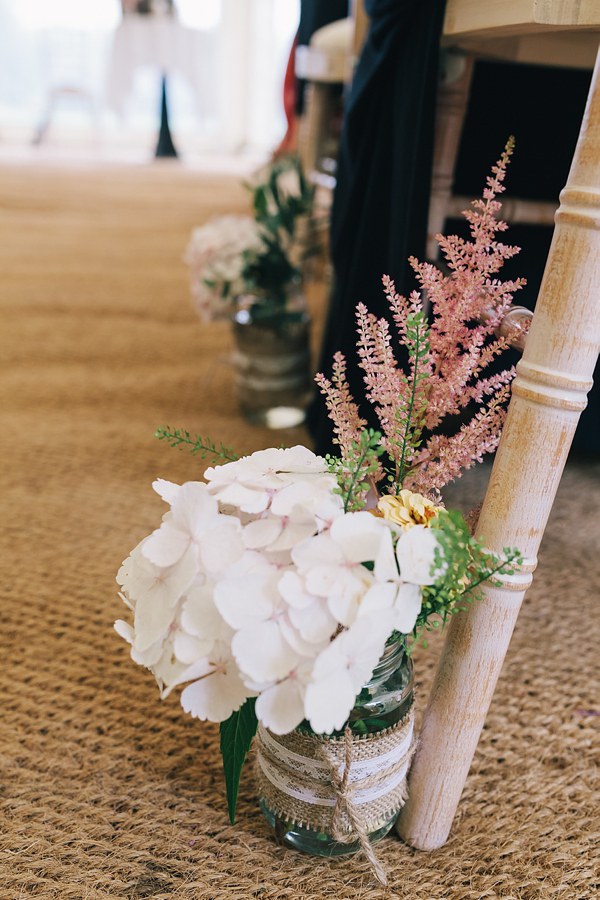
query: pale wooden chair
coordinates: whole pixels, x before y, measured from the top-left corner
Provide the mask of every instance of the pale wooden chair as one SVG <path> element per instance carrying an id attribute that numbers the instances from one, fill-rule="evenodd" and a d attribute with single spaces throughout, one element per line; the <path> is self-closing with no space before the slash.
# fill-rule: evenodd
<path id="1" fill-rule="evenodd" d="M 489 548 L 499 553 L 505 546 L 518 546 L 526 558 L 518 574 L 501 578 L 501 587 L 485 586 L 484 599 L 453 617 L 424 717 L 419 746 L 409 777 L 409 798 L 396 824 L 399 835 L 418 849 L 433 850 L 447 839 L 519 611 L 537 563 L 537 553 L 581 411 L 585 405 L 600 347 L 600 58 L 598 54 L 584 118 L 566 187 L 561 194 L 554 235 L 534 315 L 514 384 L 511 403 L 477 528 Z M 444 30 L 445 40 L 479 53 L 481 46 L 518 53 L 519 40 L 541 52 L 546 38 L 551 46 L 581 44 L 581 51 L 599 43 L 600 4 L 595 0 L 448 0 Z"/>

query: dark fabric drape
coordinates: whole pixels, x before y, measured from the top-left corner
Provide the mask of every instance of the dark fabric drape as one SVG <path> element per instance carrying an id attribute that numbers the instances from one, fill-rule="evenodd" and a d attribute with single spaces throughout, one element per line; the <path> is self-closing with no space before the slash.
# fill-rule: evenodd
<path id="1" fill-rule="evenodd" d="M 329 376 L 334 353 L 341 349 L 348 362 L 348 380 L 358 401 L 363 391 L 356 350 L 355 306 L 361 301 L 378 317 L 390 313 L 380 284 L 383 274 L 392 276 L 400 293 L 407 293 L 415 286 L 408 256 L 424 257 L 430 189 L 440 37 L 446 0 L 366 0 L 365 4 L 371 25 L 345 106 L 331 224 L 331 254 L 334 270 L 334 284 L 319 369 Z M 331 426 L 322 396 L 318 394 L 309 411 L 308 423 L 318 453 L 335 452 Z M 367 404 L 361 411 L 367 418 L 372 414 Z"/>
<path id="2" fill-rule="evenodd" d="M 349 0 L 301 0 L 299 22 L 296 40 L 298 46 L 308 45 L 315 31 L 333 22 L 347 17 L 349 10 Z M 301 116 L 304 110 L 304 98 L 306 82 L 302 79 L 298 79 L 296 88 L 295 111 L 296 115 Z"/>

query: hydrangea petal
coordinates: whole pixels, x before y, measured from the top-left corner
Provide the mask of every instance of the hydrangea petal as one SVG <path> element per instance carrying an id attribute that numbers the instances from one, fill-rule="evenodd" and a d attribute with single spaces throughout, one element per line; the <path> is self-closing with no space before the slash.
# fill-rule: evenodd
<path id="1" fill-rule="evenodd" d="M 314 601 L 310 607 L 297 609 L 291 608 L 287 611 L 291 623 L 298 631 L 301 637 L 310 644 L 318 644 L 329 639 L 335 632 L 338 622 L 325 606 L 318 601 Z"/>
<path id="2" fill-rule="evenodd" d="M 330 634 L 323 641 L 317 642 L 310 642 L 303 638 L 300 632 L 286 615 L 278 620 L 279 627 L 284 638 L 293 650 L 300 656 L 310 658 L 314 658 L 326 645 L 330 638 Z"/>
<path id="3" fill-rule="evenodd" d="M 374 559 L 374 574 L 377 581 L 382 582 L 397 580 L 399 576 L 398 571 L 398 567 L 394 551 L 393 540 L 391 531 L 386 527 L 383 532 L 378 552 Z"/>
<path id="4" fill-rule="evenodd" d="M 415 525 L 402 534 L 398 540 L 396 548 L 396 555 L 400 569 L 400 576 L 403 581 L 421 585 L 430 585 L 434 583 L 436 576 L 431 574 L 434 565 L 435 551 L 438 546 L 438 542 L 433 529 L 420 525 Z"/>
<path id="5" fill-rule="evenodd" d="M 227 639 L 231 628 L 225 623 L 214 602 L 214 584 L 204 584 L 195 587 L 189 591 L 183 604 L 181 619 L 182 626 L 190 635 L 210 641 Z"/>
<path id="6" fill-rule="evenodd" d="M 302 686 L 298 680 L 290 677 L 274 685 L 261 693 L 257 699 L 255 709 L 258 719 L 275 734 L 286 734 L 298 726 L 305 718 Z"/>
<path id="7" fill-rule="evenodd" d="M 353 572 L 344 566 L 328 565 L 317 565 L 306 573 L 305 579 L 307 591 L 319 597 L 329 597 L 333 595 L 356 594 L 360 589 L 360 581 L 354 577 Z"/>
<path id="8" fill-rule="evenodd" d="M 273 573 L 269 570 L 261 572 L 254 572 L 234 578 L 225 578 L 216 583 L 214 595 L 215 603 L 218 610 L 226 622 L 234 629 L 240 629 L 250 627 L 258 621 L 269 618 L 279 600 L 279 596 L 275 586 Z"/>
<path id="9" fill-rule="evenodd" d="M 273 516 L 269 516 L 254 521 L 245 526 L 243 532 L 243 538 L 246 548 L 251 549 L 256 549 L 263 548 L 275 541 L 281 532 L 283 525 L 280 518 Z"/>
<path id="10" fill-rule="evenodd" d="M 342 550 L 346 560 L 350 562 L 362 562 L 376 560 L 385 527 L 378 519 L 368 512 L 361 511 L 345 515 L 336 519 L 332 525 L 330 531 L 331 537 Z"/>
<path id="11" fill-rule="evenodd" d="M 221 520 L 203 534 L 199 540 L 200 558 L 206 573 L 214 573 L 221 572 L 235 564 L 242 556 L 245 550 L 241 535 L 241 526 L 238 520 L 231 517 L 221 516 Z"/>
<path id="12" fill-rule="evenodd" d="M 394 621 L 394 628 L 403 634 L 408 634 L 413 631 L 417 617 L 421 609 L 422 601 L 422 592 L 420 586 L 415 584 L 405 583 L 399 586 L 398 592 L 394 607 L 395 618 Z"/>
<path id="13" fill-rule="evenodd" d="M 300 520 L 295 521 L 291 519 L 285 524 L 279 535 L 268 547 L 269 551 L 276 552 L 286 550 L 291 550 L 300 543 L 315 534 L 317 530 L 317 524 L 314 516 L 309 514 Z"/>
<path id="14" fill-rule="evenodd" d="M 174 524 L 190 535 L 191 539 L 196 541 L 205 530 L 213 526 L 218 515 L 218 504 L 208 491 L 207 485 L 201 482 L 187 482 L 181 486 L 172 505 L 172 509 Z"/>
<path id="15" fill-rule="evenodd" d="M 219 499 L 222 503 L 229 504 L 247 513 L 259 514 L 268 508 L 269 500 L 269 493 L 265 490 L 252 488 L 236 482 L 234 482 L 220 490 L 218 495 Z"/>
<path id="16" fill-rule="evenodd" d="M 306 590 L 303 579 L 294 571 L 288 570 L 281 577 L 278 582 L 278 589 L 281 595 L 286 601 L 288 605 L 298 609 L 306 608 L 314 603 L 315 597 Z"/>
<path id="17" fill-rule="evenodd" d="M 361 600 L 357 615 L 358 618 L 370 615 L 376 614 L 383 610 L 391 610 L 396 600 L 398 592 L 398 585 L 391 582 L 386 582 L 374 585 L 370 588 Z"/>
<path id="18" fill-rule="evenodd" d="M 131 651 L 131 657 L 133 661 L 140 665 L 145 666 L 153 671 L 155 666 L 159 663 L 163 656 L 164 652 L 164 641 L 160 640 L 143 651 L 138 651 L 133 645 Z"/>
<path id="19" fill-rule="evenodd" d="M 179 662 L 189 665 L 206 656 L 213 648 L 214 642 L 210 640 L 200 639 L 185 632 L 180 630 L 175 633 L 173 640 L 173 646 L 175 655 Z"/>
<path id="20" fill-rule="evenodd" d="M 301 575 L 319 565 L 329 565 L 344 564 L 344 557 L 342 551 L 335 543 L 328 532 L 324 532 L 313 537 L 295 547 L 292 551 L 292 559 Z"/>
<path id="21" fill-rule="evenodd" d="M 114 624 L 114 628 L 118 635 L 124 639 L 130 644 L 133 644 L 134 631 L 131 625 L 123 620 L 117 620 Z"/>
<path id="22" fill-rule="evenodd" d="M 162 602 L 162 598 L 151 592 L 139 598 L 136 604 L 134 616 L 134 626 L 135 632 L 134 645 L 137 651 L 143 651 L 147 649 L 153 644 L 165 637 L 174 619 L 174 611 L 170 606 Z"/>
<path id="23" fill-rule="evenodd" d="M 189 534 L 176 526 L 171 520 L 165 522 L 148 537 L 142 549 L 143 555 L 155 565 L 165 568 L 175 565 L 182 557 L 190 546 L 191 539 Z"/>
<path id="24" fill-rule="evenodd" d="M 162 568 L 151 563 L 143 554 L 139 545 L 121 567 L 116 579 L 122 584 L 134 606 L 137 599 L 151 594 L 156 598 L 156 602 L 161 602 L 169 607 L 173 607 L 191 584 L 197 573 L 197 563 L 195 553 L 188 549 L 177 563 L 171 567 Z"/>
<path id="25" fill-rule="evenodd" d="M 180 485 L 178 485 L 162 478 L 158 478 L 152 483 L 152 487 L 163 500 L 170 505 L 173 503 L 180 489 Z"/>
<path id="26" fill-rule="evenodd" d="M 163 646 L 161 655 L 158 661 L 152 664 L 152 670 L 159 684 L 167 687 L 167 692 L 179 682 L 188 667 L 177 659 L 174 653 L 172 641 L 168 640 Z M 161 692 L 162 697 L 167 696 L 164 688 Z"/>
<path id="27" fill-rule="evenodd" d="M 238 675 L 237 670 L 232 670 L 228 667 L 226 671 L 215 671 L 200 680 L 193 682 L 185 687 L 181 695 L 181 703 L 184 710 L 199 719 L 214 722 L 222 722 L 229 718 L 233 712 L 239 709 L 250 694 Z"/>
<path id="28" fill-rule="evenodd" d="M 339 624 L 348 627 L 354 623 L 357 617 L 360 605 L 360 595 L 358 591 L 348 591 L 337 594 L 333 594 L 327 598 L 327 603 L 329 611 Z"/>
<path id="29" fill-rule="evenodd" d="M 251 627 L 236 632 L 231 643 L 233 653 L 240 670 L 248 677 L 254 681 L 269 681 L 283 678 L 295 667 L 300 658 L 285 639 L 277 623 L 273 619 L 255 624 Z"/>
<path id="30" fill-rule="evenodd" d="M 342 729 L 354 705 L 356 694 L 347 671 L 343 669 L 337 669 L 327 676 L 307 686 L 304 703 L 305 715 L 309 721 L 312 729 L 318 734 L 329 734 L 334 731 Z"/>
<path id="31" fill-rule="evenodd" d="M 341 639 L 342 649 L 347 659 L 348 671 L 356 693 L 368 681 L 383 652 L 386 641 L 393 629 L 393 623 L 392 616 L 383 614 L 362 619 L 358 621 L 346 631 L 339 635 L 336 641 Z"/>

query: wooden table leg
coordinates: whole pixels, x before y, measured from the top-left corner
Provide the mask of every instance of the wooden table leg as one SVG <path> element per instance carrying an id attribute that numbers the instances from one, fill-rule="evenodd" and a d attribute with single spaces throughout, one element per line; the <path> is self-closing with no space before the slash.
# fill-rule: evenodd
<path id="1" fill-rule="evenodd" d="M 584 408 L 600 346 L 600 57 L 599 53 L 575 155 L 557 214 L 555 231 L 524 355 L 518 366 L 509 412 L 489 483 L 477 531 L 491 550 L 499 551 L 506 546 L 518 546 L 526 558 L 522 572 L 502 579 L 501 587 L 486 586 L 483 599 L 452 618 L 425 716 L 419 746 L 409 778 L 409 797 L 396 826 L 401 837 L 417 848 L 430 850 L 443 845 L 448 835 L 523 599 L 537 561 L 536 556 L 580 414 Z"/>

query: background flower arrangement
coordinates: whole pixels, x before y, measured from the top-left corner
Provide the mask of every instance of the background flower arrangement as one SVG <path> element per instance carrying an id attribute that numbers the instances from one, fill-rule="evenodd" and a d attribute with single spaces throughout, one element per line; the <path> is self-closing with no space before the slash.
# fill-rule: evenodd
<path id="1" fill-rule="evenodd" d="M 255 182 L 246 184 L 252 195 L 252 215 L 226 215 L 216 218 L 193 230 L 184 258 L 190 267 L 190 284 L 194 305 L 201 319 L 208 321 L 231 317 L 235 297 L 251 295 L 252 315 L 273 316 L 285 309 L 291 289 L 301 281 L 305 261 L 319 252 L 315 211 L 315 188 L 304 178 L 299 162 L 293 157 L 285 157 L 271 164 Z"/>
<path id="2" fill-rule="evenodd" d="M 510 151 L 510 144 L 489 179 L 484 196 L 467 215 L 473 239 L 439 238 L 452 274 L 443 277 L 435 267 L 412 262 L 433 306 L 433 322 L 428 326 L 418 293 L 406 300 L 384 279 L 396 328 L 411 357 L 405 373 L 393 357 L 390 326 L 358 306 L 359 350 L 367 394 L 381 422 L 381 431 L 368 430 L 344 378 L 345 359 L 336 357 L 332 382 L 318 376 L 335 428 L 341 456 L 321 459 L 304 447 L 264 450 L 239 460 L 231 449 L 163 427 L 156 436 L 221 463 L 205 470 L 204 480 L 178 485 L 158 479 L 153 486 L 169 506 L 161 525 L 132 551 L 116 577 L 135 621 L 116 623 L 117 632 L 131 644 L 131 658 L 153 670 L 163 698 L 181 684 L 183 709 L 199 718 L 221 723 L 221 742 L 231 820 L 234 816 L 240 770 L 259 721 L 274 734 L 285 734 L 299 727 L 320 735 L 342 731 L 363 684 L 369 679 L 390 637 L 412 634 L 415 639 L 476 596 L 478 584 L 520 561 L 518 551 L 507 548 L 499 559 L 473 538 L 460 514 L 443 509 L 439 490 L 498 443 L 512 371 L 484 378 L 481 371 L 510 341 L 493 335 L 521 282 L 501 283 L 495 276 L 504 259 L 517 251 L 494 240 L 505 226 L 494 218 Z M 478 405 L 474 415 L 451 436 L 444 435 L 441 422 L 470 403 Z"/>

